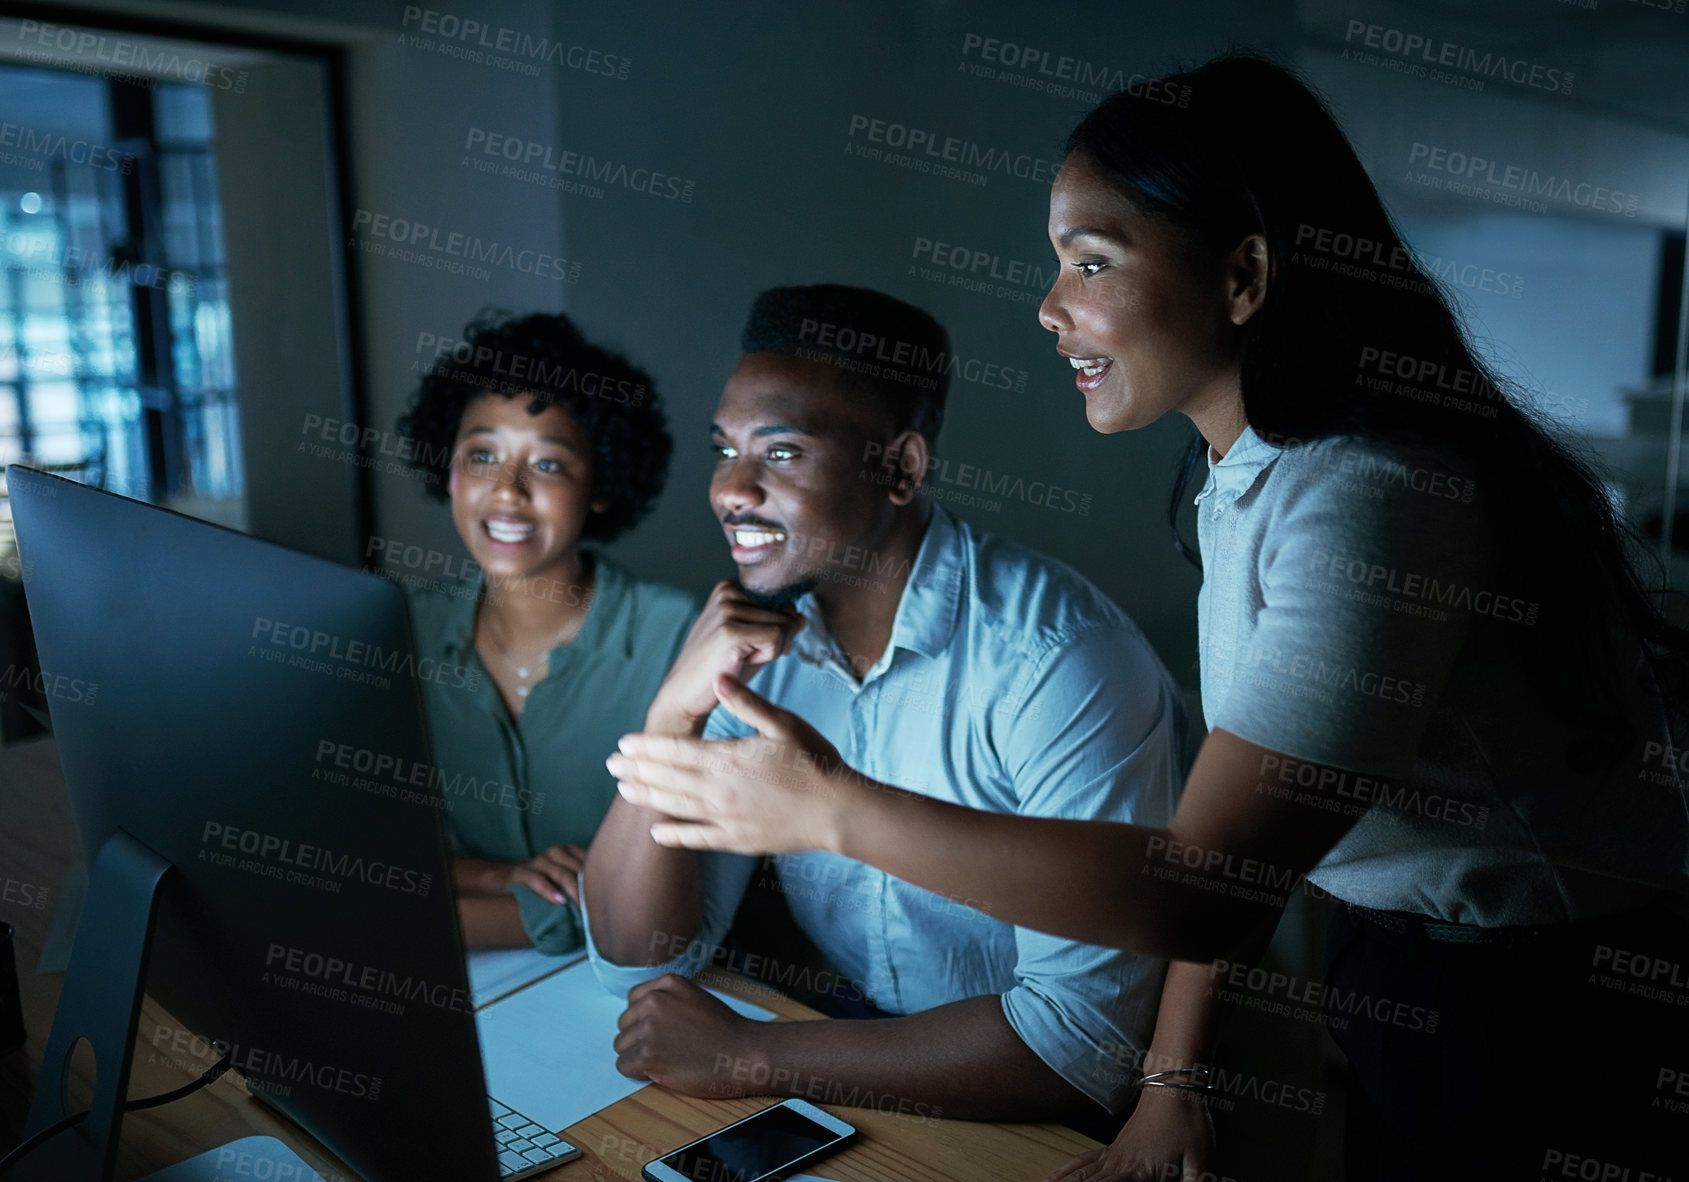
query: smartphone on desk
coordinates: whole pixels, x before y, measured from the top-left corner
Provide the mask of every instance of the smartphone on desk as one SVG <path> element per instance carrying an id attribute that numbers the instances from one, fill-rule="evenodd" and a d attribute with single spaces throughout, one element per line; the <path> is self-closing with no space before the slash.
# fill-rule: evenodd
<path id="1" fill-rule="evenodd" d="M 641 1175 L 650 1182 L 775 1182 L 844 1147 L 857 1137 L 856 1128 L 804 1100 L 790 1099 L 738 1121 L 644 1165 Z"/>

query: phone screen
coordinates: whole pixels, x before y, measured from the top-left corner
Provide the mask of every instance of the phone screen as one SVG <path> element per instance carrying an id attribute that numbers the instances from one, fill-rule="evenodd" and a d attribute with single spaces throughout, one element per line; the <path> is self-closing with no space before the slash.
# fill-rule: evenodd
<path id="1" fill-rule="evenodd" d="M 685 1147 L 661 1158 L 661 1162 L 685 1178 L 699 1182 L 752 1182 L 773 1170 L 789 1164 L 823 1146 L 838 1140 L 839 1135 L 782 1104 L 769 1108 L 743 1124 L 720 1131 L 691 1146 Z"/>

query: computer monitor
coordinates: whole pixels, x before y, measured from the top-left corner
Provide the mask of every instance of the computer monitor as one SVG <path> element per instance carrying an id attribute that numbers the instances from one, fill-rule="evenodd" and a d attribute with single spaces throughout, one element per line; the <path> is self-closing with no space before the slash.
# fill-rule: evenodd
<path id="1" fill-rule="evenodd" d="M 25 589 L 63 770 L 92 877 L 31 1113 L 30 1134 L 65 1116 L 62 1080 L 73 1044 L 86 1036 L 97 1056 L 96 1102 L 83 1126 L 57 1134 L 20 1162 L 18 1177 L 65 1181 L 110 1178 L 143 984 L 182 1027 L 141 1033 L 164 1053 L 194 1061 L 185 1051 L 214 1041 L 261 1095 L 373 1182 L 414 1178 L 498 1179 L 499 1173 L 419 683 L 425 677 L 471 692 L 477 672 L 415 658 L 403 595 L 393 583 L 126 498 L 16 466 L 7 471 L 20 551 L 31 570 Z"/>

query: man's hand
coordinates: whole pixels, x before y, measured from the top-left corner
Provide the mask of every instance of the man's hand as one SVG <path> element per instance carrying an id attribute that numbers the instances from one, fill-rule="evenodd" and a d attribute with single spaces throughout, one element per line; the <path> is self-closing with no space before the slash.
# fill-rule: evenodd
<path id="1" fill-rule="evenodd" d="M 584 866 L 587 851 L 578 845 L 550 846 L 534 858 L 518 862 L 507 862 L 468 858 L 454 858 L 454 883 L 459 893 L 466 895 L 496 895 L 506 893 L 515 885 L 527 886 L 541 897 L 559 905 L 567 901 L 579 902 L 577 877 Z"/>
<path id="2" fill-rule="evenodd" d="M 1207 1109 L 1195 1093 L 1176 1088 L 1143 1087 L 1134 1113 L 1111 1145 L 1074 1157 L 1044 1182 L 1160 1182 L 1193 1182 L 1212 1175 L 1205 1172 L 1213 1150 L 1213 1131 Z"/>
<path id="3" fill-rule="evenodd" d="M 755 604 L 737 583 L 723 580 L 716 585 L 647 713 L 647 728 L 700 734 L 703 722 L 718 703 L 713 684 L 723 672 L 740 679 L 748 669 L 771 662 L 787 652 L 793 637 L 808 623 L 802 615 L 777 611 Z"/>
<path id="4" fill-rule="evenodd" d="M 741 1015 L 688 979 L 670 973 L 637 986 L 628 993 L 628 1005 L 618 1022 L 620 1032 L 614 1042 L 618 1071 L 629 1078 L 649 1080 L 692 1096 L 723 1098 L 743 1096 L 753 1092 L 748 1082 L 754 1074 L 766 1079 L 766 1073 L 751 1072 L 754 1039 L 760 1024 Z"/>
<path id="5" fill-rule="evenodd" d="M 836 849 L 837 819 L 851 794 L 870 790 L 870 782 L 844 764 L 836 748 L 804 720 L 769 703 L 733 677 L 721 675 L 713 690 L 730 713 L 757 729 L 757 736 L 731 740 L 710 740 L 643 733 L 625 736 L 606 763 L 626 801 L 674 818 L 653 824 L 651 837 L 661 845 L 756 854 Z"/>

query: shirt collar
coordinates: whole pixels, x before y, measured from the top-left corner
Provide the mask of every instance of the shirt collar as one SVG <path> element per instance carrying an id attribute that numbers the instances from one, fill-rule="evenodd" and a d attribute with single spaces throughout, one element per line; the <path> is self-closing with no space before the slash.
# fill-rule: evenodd
<path id="1" fill-rule="evenodd" d="M 909 571 L 899 602 L 889 643 L 876 665 L 863 677 L 864 682 L 889 665 L 893 651 L 901 647 L 933 658 L 948 649 L 956 631 L 966 579 L 965 525 L 934 503 L 920 547 Z M 815 624 L 799 633 L 793 644 L 794 652 L 810 664 L 836 664 L 835 643 L 825 628 L 816 626 L 822 612 L 812 593 L 802 596 L 795 606 Z M 865 582 L 877 577 L 871 567 L 863 573 Z"/>
<path id="2" fill-rule="evenodd" d="M 620 644 L 623 650 L 632 653 L 632 619 L 624 618 L 627 614 L 613 611 L 612 606 L 622 601 L 627 574 L 597 551 L 584 551 L 583 558 L 593 564 L 594 580 L 588 608 L 580 628 L 570 643 L 587 650 L 600 644 Z M 486 579 L 484 570 L 479 573 L 473 586 L 473 593 L 454 597 L 444 625 L 445 653 L 461 662 L 474 651 L 474 629 L 476 608 L 485 590 Z"/>
<path id="3" fill-rule="evenodd" d="M 1215 461 L 1212 448 L 1207 449 L 1208 476 L 1203 488 L 1194 500 L 1198 505 L 1213 492 L 1227 503 L 1235 503 L 1255 482 L 1260 475 L 1281 453 L 1282 448 L 1264 440 L 1246 425 L 1243 431 L 1224 456 Z"/>
<path id="4" fill-rule="evenodd" d="M 966 570 L 962 531 L 966 528 L 943 507 L 935 504 L 924 536 L 901 597 L 889 647 L 903 647 L 932 658 L 948 649 L 956 631 Z"/>

